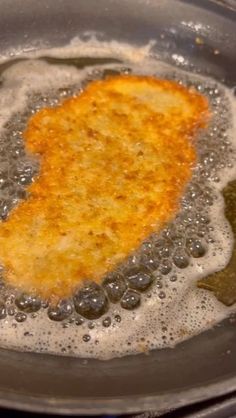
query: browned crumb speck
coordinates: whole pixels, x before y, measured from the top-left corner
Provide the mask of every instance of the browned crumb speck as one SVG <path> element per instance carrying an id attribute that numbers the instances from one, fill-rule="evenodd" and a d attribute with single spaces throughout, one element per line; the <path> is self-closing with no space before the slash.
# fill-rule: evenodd
<path id="1" fill-rule="evenodd" d="M 173 82 L 150 77 L 128 76 L 119 76 L 100 81 L 91 82 L 82 94 L 64 101 L 57 107 L 43 109 L 29 119 L 24 135 L 27 152 L 39 155 L 41 167 L 39 175 L 27 189 L 31 196 L 13 209 L 8 219 L 0 225 L 0 259 L 5 268 L 5 281 L 26 291 L 34 291 L 44 297 L 63 297 L 71 294 L 84 279 L 92 279 L 99 282 L 103 276 L 137 248 L 141 241 L 153 231 L 158 230 L 175 214 L 185 186 L 191 177 L 191 169 L 197 158 L 192 140 L 199 128 L 205 125 L 208 113 L 208 102 L 204 97 Z"/>

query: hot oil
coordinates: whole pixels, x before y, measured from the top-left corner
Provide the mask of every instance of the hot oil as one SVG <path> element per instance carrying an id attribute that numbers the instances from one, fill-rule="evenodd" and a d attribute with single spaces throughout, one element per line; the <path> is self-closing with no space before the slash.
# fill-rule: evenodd
<path id="1" fill-rule="evenodd" d="M 6 289 L 2 283 L 2 300 L 0 308 L 1 323 L 0 342 L 2 346 L 25 350 L 91 357 L 107 358 L 174 345 L 214 325 L 234 311 L 234 306 L 228 309 L 214 297 L 213 293 L 197 288 L 197 281 L 218 270 L 224 269 L 231 258 L 233 242 L 232 230 L 224 216 L 224 202 L 220 192 L 236 175 L 233 165 L 235 158 L 235 145 L 232 134 L 233 100 L 230 92 L 212 80 L 176 70 L 172 67 L 149 58 L 146 53 L 137 60 L 135 51 L 126 54 L 126 47 L 120 48 L 118 54 L 111 45 L 107 58 L 103 52 L 94 58 L 76 58 L 76 48 L 70 58 L 63 48 L 58 55 L 37 59 L 8 62 L 0 70 L 2 81 L 1 96 L 1 144 L 2 148 L 0 168 L 1 199 L 0 214 L 3 220 L 10 216 L 11 209 L 22 199 L 27 198 L 27 186 L 39 171 L 39 162 L 36 156 L 30 156 L 25 153 L 22 133 L 30 116 L 42 107 L 55 106 L 64 98 L 80 92 L 89 81 L 118 73 L 130 73 L 153 75 L 162 78 L 175 79 L 188 86 L 192 86 L 209 98 L 213 116 L 207 132 L 203 132 L 196 143 L 199 161 L 193 172 L 193 177 L 182 199 L 181 208 L 175 219 L 159 233 L 148 237 L 141 247 L 124 262 L 115 273 L 116 281 L 111 292 L 110 280 L 106 279 L 103 286 L 110 299 L 109 310 L 98 319 L 85 318 L 77 312 L 75 299 L 63 300 L 56 308 L 34 296 L 18 294 L 16 289 Z M 229 192 L 235 193 L 235 182 Z"/>

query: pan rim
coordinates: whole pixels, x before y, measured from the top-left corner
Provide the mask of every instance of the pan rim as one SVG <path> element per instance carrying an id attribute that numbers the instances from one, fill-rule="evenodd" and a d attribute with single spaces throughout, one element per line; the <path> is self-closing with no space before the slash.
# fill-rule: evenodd
<path id="1" fill-rule="evenodd" d="M 236 390 L 236 377 L 224 378 L 221 382 L 211 383 L 206 386 L 196 386 L 195 388 L 185 389 L 179 392 L 175 391 L 171 393 L 166 393 L 162 394 L 139 396 L 141 395 L 106 398 L 102 397 L 96 398 L 83 398 L 75 399 L 71 398 L 65 399 L 59 399 L 51 396 L 47 397 L 44 395 L 35 396 L 0 390 L 0 403 L 1 407 L 28 412 L 45 413 L 52 414 L 56 413 L 60 415 L 66 414 L 71 415 L 84 414 L 88 415 L 126 413 L 138 413 L 145 411 L 158 410 L 159 413 L 163 412 L 200 402 L 206 400 L 211 400 L 223 395 L 228 395 Z"/>

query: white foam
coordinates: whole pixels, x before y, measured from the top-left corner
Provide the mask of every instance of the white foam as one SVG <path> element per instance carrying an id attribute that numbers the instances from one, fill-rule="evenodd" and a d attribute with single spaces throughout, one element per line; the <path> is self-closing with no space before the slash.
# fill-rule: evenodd
<path id="1" fill-rule="evenodd" d="M 174 345 L 214 325 L 234 311 L 235 307 L 227 308 L 215 299 L 213 294 L 196 287 L 196 280 L 226 266 L 231 255 L 233 242 L 232 232 L 223 214 L 224 204 L 220 192 L 230 179 L 236 178 L 236 168 L 223 168 L 220 173 L 220 183 L 210 183 L 218 195 L 209 211 L 211 224 L 215 227 L 211 234 L 215 242 L 209 245 L 207 253 L 203 258 L 192 260 L 190 266 L 183 270 L 174 270 L 163 279 L 163 289 L 154 286 L 151 291 L 143 297 L 141 307 L 135 311 L 125 311 L 116 305 L 111 308 L 112 325 L 108 328 L 103 327 L 101 321 L 97 321 L 95 328 L 89 330 L 86 323 L 79 326 L 72 324 L 66 328 L 60 323 L 53 322 L 48 319 L 45 311 L 41 310 L 35 319 L 29 316 L 26 322 L 18 324 L 12 316 L 0 321 L 0 346 L 22 350 L 37 351 L 86 357 L 94 357 L 103 359 Z M 26 55 L 33 60 L 19 62 L 3 73 L 3 85 L 0 91 L 0 134 L 4 129 L 4 123 L 13 117 L 13 113 L 23 111 L 26 105 L 28 96 L 34 92 L 44 92 L 68 85 L 78 85 L 86 76 L 90 69 L 78 70 L 74 67 L 64 65 L 52 66 L 44 62 L 32 59 L 43 55 L 62 57 L 76 57 L 86 55 L 100 57 L 117 57 L 127 65 L 132 65 L 136 73 L 161 75 L 173 72 L 174 68 L 150 57 L 152 43 L 142 48 L 135 48 L 115 42 L 102 43 L 94 39 L 88 42 L 82 42 L 76 38 L 68 47 L 32 52 Z M 235 100 L 231 92 L 223 86 L 219 85 L 230 103 L 232 115 L 236 116 Z M 236 151 L 235 131 L 236 119 L 227 133 L 232 146 Z M 207 86 L 212 80 L 192 74 L 190 78 Z M 92 337 L 87 343 L 83 339 L 84 334 L 88 334 Z M 178 280 L 172 282 L 169 278 L 176 273 Z M 118 323 L 114 319 L 117 314 L 123 319 Z M 183 77 L 187 74 L 178 69 L 179 74 Z"/>

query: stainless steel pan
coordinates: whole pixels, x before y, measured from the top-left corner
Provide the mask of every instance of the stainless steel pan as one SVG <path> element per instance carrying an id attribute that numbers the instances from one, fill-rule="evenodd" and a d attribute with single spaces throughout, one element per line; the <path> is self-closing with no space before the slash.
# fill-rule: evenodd
<path id="1" fill-rule="evenodd" d="M 87 361 L 79 359 L 0 350 L 0 405 L 26 410 L 75 414 L 95 414 L 113 412 L 119 413 L 169 408 L 216 396 L 236 389 L 236 325 L 228 320 L 225 323 L 172 349 L 152 352 L 148 355 L 139 355 L 103 362 L 92 360 Z M 216 1 L 138 0 L 0 0 L 0 53 L 9 55 L 12 49 L 22 49 L 37 48 L 40 42 L 49 47 L 66 44 L 70 39 L 86 30 L 98 31 L 104 34 L 104 39 L 113 39 L 142 45 L 151 39 L 157 39 L 157 50 L 164 59 L 171 61 L 174 53 L 188 58 L 203 73 L 208 73 L 232 86 L 236 81 L 236 24 L 235 1 L 227 2 Z M 198 47 L 195 42 L 196 35 L 204 38 L 204 45 Z M 182 22 L 192 22 L 189 26 Z"/>

